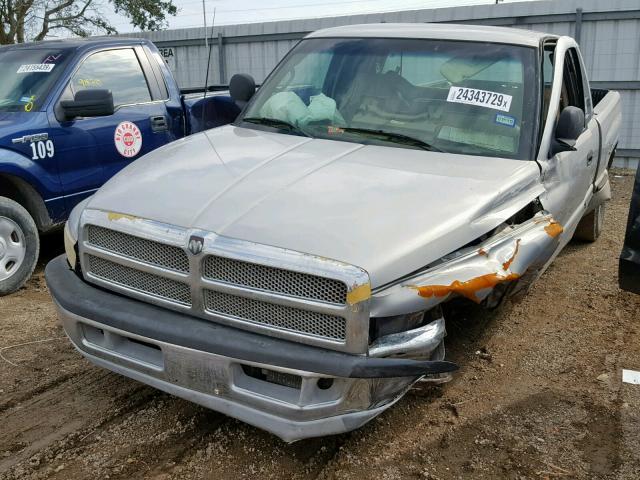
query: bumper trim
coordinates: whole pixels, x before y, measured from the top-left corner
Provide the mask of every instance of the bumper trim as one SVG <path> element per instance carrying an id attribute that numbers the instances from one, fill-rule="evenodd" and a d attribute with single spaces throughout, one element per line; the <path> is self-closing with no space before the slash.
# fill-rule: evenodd
<path id="1" fill-rule="evenodd" d="M 98 366 L 143 383 L 167 393 L 216 411 L 272 433 L 289 444 L 302 439 L 344 433 L 358 428 L 374 418 L 399 400 L 401 395 L 385 405 L 368 410 L 343 414 L 314 420 L 304 421 L 284 420 L 276 416 L 227 399 L 184 387 L 165 381 L 131 368 L 120 365 L 87 353 L 88 352 L 75 348 L 90 361 Z"/>
<path id="2" fill-rule="evenodd" d="M 233 358 L 243 361 L 272 365 L 276 367 L 312 372 L 322 375 L 347 378 L 378 378 L 411 377 L 452 372 L 459 368 L 456 364 L 445 361 L 424 361 L 390 358 L 376 358 L 333 351 L 276 338 L 265 336 L 200 319 L 115 294 L 88 284 L 81 279 L 68 267 L 65 257 L 61 255 L 50 262 L 46 267 L 45 276 L 51 294 L 60 307 L 80 317 L 84 317 L 117 329 L 183 347 Z"/>

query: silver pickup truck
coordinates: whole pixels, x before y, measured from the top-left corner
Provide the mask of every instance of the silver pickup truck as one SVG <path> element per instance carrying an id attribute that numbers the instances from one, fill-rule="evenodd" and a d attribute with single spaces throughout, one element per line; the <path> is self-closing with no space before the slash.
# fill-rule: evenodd
<path id="1" fill-rule="evenodd" d="M 49 263 L 45 275 L 65 330 L 75 347 L 93 363 L 267 430 L 287 441 L 354 430 L 394 404 L 417 381 L 446 382 L 458 367 L 444 358 L 446 302 L 455 298 L 493 307 L 510 294 L 526 289 L 573 237 L 595 242 L 602 228 L 604 203 L 611 197 L 607 169 L 614 155 L 621 121 L 619 94 L 590 88 L 579 48 L 574 39 L 506 28 L 419 24 L 377 24 L 334 28 L 312 33 L 294 47 L 258 90 L 249 75 L 235 75 L 229 88 L 243 110 L 235 123 L 182 139 L 146 155 L 122 171 L 73 211 L 65 230 L 66 255 Z"/>

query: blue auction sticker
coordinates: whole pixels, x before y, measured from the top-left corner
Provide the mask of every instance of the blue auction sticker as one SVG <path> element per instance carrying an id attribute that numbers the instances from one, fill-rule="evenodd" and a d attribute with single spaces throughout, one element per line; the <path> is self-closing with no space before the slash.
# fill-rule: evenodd
<path id="1" fill-rule="evenodd" d="M 515 117 L 498 113 L 495 117 L 495 123 L 501 125 L 507 126 L 512 128 L 516 126 L 516 121 Z"/>

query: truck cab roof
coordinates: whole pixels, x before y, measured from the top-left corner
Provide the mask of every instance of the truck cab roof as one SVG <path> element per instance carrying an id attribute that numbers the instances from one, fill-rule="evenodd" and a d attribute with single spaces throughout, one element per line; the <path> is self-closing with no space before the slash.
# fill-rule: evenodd
<path id="1" fill-rule="evenodd" d="M 309 34 L 306 38 L 348 37 L 361 38 L 409 38 L 455 40 L 485 42 L 519 45 L 533 47 L 538 47 L 543 38 L 559 38 L 552 35 L 523 29 L 489 26 L 483 26 L 464 24 L 409 23 L 382 23 L 378 24 L 366 24 L 342 26 L 324 29 Z"/>
<path id="2" fill-rule="evenodd" d="M 1 46 L 0 51 L 13 50 L 19 50 L 40 49 L 44 48 L 51 49 L 80 50 L 88 50 L 96 47 L 150 44 L 151 42 L 145 39 L 139 38 L 126 38 L 120 37 L 116 38 L 106 37 L 92 37 L 90 38 L 76 38 L 49 40 Z"/>

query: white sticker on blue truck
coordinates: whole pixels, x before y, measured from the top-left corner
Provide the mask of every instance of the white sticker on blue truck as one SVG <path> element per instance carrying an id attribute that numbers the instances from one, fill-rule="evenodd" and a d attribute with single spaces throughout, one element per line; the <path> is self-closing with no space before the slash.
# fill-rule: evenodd
<path id="1" fill-rule="evenodd" d="M 516 126 L 516 118 L 508 115 L 500 114 L 496 114 L 495 119 L 495 123 L 498 124 L 512 128 Z"/>
<path id="2" fill-rule="evenodd" d="M 460 103 L 494 109 L 509 112 L 513 96 L 500 93 L 464 87 L 451 86 L 447 98 L 447 102 Z"/>
<path id="3" fill-rule="evenodd" d="M 135 156 L 140 152 L 142 145 L 142 133 L 135 123 L 128 121 L 124 121 L 117 125 L 114 135 L 114 142 L 117 150 L 123 157 L 130 158 Z"/>
<path id="4" fill-rule="evenodd" d="M 52 71 L 56 64 L 48 63 L 43 63 L 41 64 L 23 64 L 18 68 L 17 73 L 26 73 L 41 72 L 47 73 Z"/>

